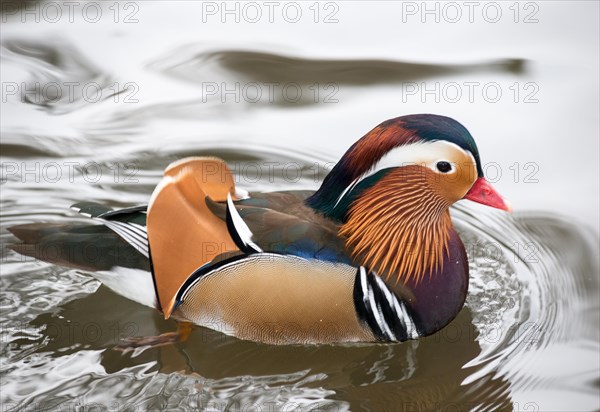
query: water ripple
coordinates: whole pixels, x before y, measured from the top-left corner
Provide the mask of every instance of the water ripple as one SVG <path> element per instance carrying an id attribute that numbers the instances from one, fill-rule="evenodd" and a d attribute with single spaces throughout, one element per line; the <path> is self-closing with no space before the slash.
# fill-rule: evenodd
<path id="1" fill-rule="evenodd" d="M 103 73 L 74 48 L 65 43 L 64 39 L 48 40 L 44 43 L 15 39 L 11 39 L 2 42 L 1 56 L 5 60 L 28 70 L 32 77 L 20 87 L 22 101 L 39 107 L 54 114 L 64 114 L 82 107 L 91 99 L 109 99 L 113 93 L 101 93 L 115 82 L 110 75 Z"/>
<path id="2" fill-rule="evenodd" d="M 3 401 L 27 410 L 39 405 L 111 404 L 105 393 L 113 387 L 117 402 L 149 408 L 240 408 L 246 405 L 297 404 L 308 410 L 329 405 L 341 410 L 358 408 L 367 396 L 371 409 L 401 403 L 407 407 L 436 409 L 468 404 L 478 409 L 537 407 L 540 411 L 570 401 L 569 409 L 594 410 L 594 391 L 599 387 L 594 362 L 598 352 L 598 267 L 596 260 L 597 241 L 592 236 L 559 217 L 534 213 L 509 215 L 462 202 L 451 213 L 470 256 L 471 280 L 466 307 L 450 325 L 439 333 L 419 341 L 395 345 L 360 345 L 276 347 L 241 341 L 198 327 L 185 345 L 147 350 L 137 356 L 123 355 L 111 349 L 122 336 L 159 334 L 173 329 L 173 322 L 162 319 L 157 312 L 119 297 L 78 271 L 66 271 L 47 264 L 22 259 L 13 253 L 4 251 L 0 299 L 2 310 L 1 368 Z M 15 181 L 3 185 L 14 202 L 3 201 L 2 226 L 38 220 L 66 221 L 74 219 L 74 215 L 50 204 L 76 202 L 82 195 L 112 204 L 140 203 L 147 199 L 167 162 L 189 155 L 216 154 L 226 159 L 237 172 L 239 185 L 258 190 L 290 187 L 283 174 L 284 166 L 296 162 L 302 170 L 311 172 L 314 160 L 325 164 L 330 155 L 306 151 L 294 153 L 285 148 L 258 149 L 244 143 L 207 141 L 172 146 L 168 152 L 129 153 L 138 159 L 144 183 L 134 194 L 126 183 L 91 185 L 83 180 L 43 188 L 48 197 L 42 199 L 30 189 L 16 193 Z M 253 181 L 244 172 L 245 165 L 278 161 L 273 174 Z M 294 184 L 314 188 L 322 176 L 305 173 Z M 564 395 L 566 381 L 573 382 L 568 390 L 577 394 L 577 401 Z M 91 324 L 98 333 L 90 335 L 85 328 Z M 4 245 L 12 239 L 6 234 L 2 234 Z"/>

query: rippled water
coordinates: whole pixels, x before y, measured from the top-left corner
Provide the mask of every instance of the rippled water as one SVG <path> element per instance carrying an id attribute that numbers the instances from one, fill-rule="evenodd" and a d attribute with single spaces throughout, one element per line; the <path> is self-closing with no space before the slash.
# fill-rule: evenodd
<path id="1" fill-rule="evenodd" d="M 205 410 L 444 410 L 497 409 L 529 411 L 599 409 L 599 374 L 598 189 L 598 102 L 587 90 L 597 90 L 597 62 L 589 60 L 590 49 L 597 55 L 597 39 L 582 41 L 577 33 L 598 24 L 590 12 L 540 3 L 540 25 L 510 25 L 432 26 L 418 22 L 398 28 L 403 34 L 416 30 L 424 46 L 446 41 L 431 34 L 445 29 L 450 39 L 466 41 L 475 31 L 482 39 L 456 54 L 416 50 L 385 35 L 390 27 L 373 18 L 386 19 L 401 6 L 378 3 L 370 10 L 361 2 L 341 2 L 338 25 L 266 26 L 201 24 L 191 16 L 200 12 L 200 1 L 177 11 L 164 2 L 137 2 L 139 23 L 131 27 L 102 20 L 97 27 L 78 20 L 73 24 L 21 23 L 18 10 L 2 26 L 2 82 L 18 85 L 15 94 L 3 93 L 2 132 L 0 344 L 1 410 L 75 409 L 124 410 L 195 408 Z M 339 155 L 357 138 L 381 120 L 411 112 L 433 112 L 452 115 L 467 125 L 476 137 L 485 162 L 496 162 L 505 174 L 495 185 L 517 206 L 512 217 L 461 201 L 452 214 L 470 256 L 471 278 L 467 305 L 450 325 L 434 336 L 396 345 L 341 345 L 277 347 L 242 341 L 197 326 L 186 343 L 124 353 L 113 350 L 123 337 L 156 335 L 176 329 L 173 321 L 164 321 L 157 312 L 117 296 L 88 275 L 19 256 L 3 247 L 16 240 L 4 229 L 19 223 L 81 219 L 68 211 L 68 205 L 84 199 L 119 207 L 146 202 L 167 164 L 188 155 L 215 155 L 226 159 L 236 172 L 239 186 L 254 190 L 315 188 Z M 514 103 L 404 101 L 406 83 L 496 81 L 506 90 L 514 83 L 536 82 L 540 89 L 540 103 L 532 106 Z M 250 102 L 210 94 L 207 84 L 294 83 L 305 93 L 296 101 L 280 94 Z M 572 133 L 572 155 L 591 169 L 584 179 L 575 165 L 555 174 L 554 168 L 566 154 L 560 143 L 566 129 Z M 515 162 L 536 164 L 538 185 L 527 185 L 508 168 Z M 82 96 L 85 86 L 94 83 L 102 92 L 97 104 Z M 578 105 L 564 103 L 563 78 L 567 77 Z M 488 44 L 499 34 L 509 39 L 490 53 Z M 567 36 L 555 32 L 559 16 L 563 28 L 579 27 Z M 354 37 L 362 20 L 372 29 Z M 565 122 L 547 122 L 561 111 Z M 314 99 L 315 83 L 321 95 Z"/>

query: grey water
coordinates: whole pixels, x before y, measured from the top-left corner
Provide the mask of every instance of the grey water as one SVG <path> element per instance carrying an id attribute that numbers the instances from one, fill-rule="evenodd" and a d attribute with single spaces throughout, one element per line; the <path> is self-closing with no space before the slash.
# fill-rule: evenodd
<path id="1" fill-rule="evenodd" d="M 280 13 L 289 2 L 280 3 L 269 22 L 267 5 L 257 2 L 263 18 L 253 24 L 248 3 L 230 3 L 234 14 L 224 14 L 221 3 L 148 1 L 78 4 L 70 17 L 65 3 L 47 2 L 2 2 L 1 55 L 2 98 L 0 126 L 1 138 L 0 398 L 1 410 L 291 410 L 452 411 L 456 410 L 589 411 L 600 409 L 599 254 L 598 250 L 599 7 L 597 2 L 500 2 L 501 19 L 479 13 L 491 2 L 481 2 L 469 22 L 467 5 L 456 1 L 463 18 L 454 24 L 452 10 L 437 2 L 439 16 L 423 14 L 421 2 L 346 2 L 298 3 L 302 18 Z M 4 247 L 16 241 L 5 229 L 16 224 L 43 221 L 64 222 L 82 219 L 67 208 L 84 199 L 119 208 L 147 202 L 164 169 L 172 161 L 191 155 L 222 156 L 236 173 L 236 185 L 248 190 L 315 189 L 342 153 L 369 129 L 387 118 L 422 112 L 448 115 L 466 124 L 478 143 L 488 177 L 516 209 L 512 216 L 462 201 L 451 212 L 470 257 L 471 275 L 467 304 L 455 320 L 438 334 L 412 342 L 390 345 L 272 346 L 239 340 L 196 326 L 187 342 L 123 353 L 113 349 L 124 337 L 156 335 L 176 329 L 157 312 L 118 296 L 86 274 L 20 256 Z"/>

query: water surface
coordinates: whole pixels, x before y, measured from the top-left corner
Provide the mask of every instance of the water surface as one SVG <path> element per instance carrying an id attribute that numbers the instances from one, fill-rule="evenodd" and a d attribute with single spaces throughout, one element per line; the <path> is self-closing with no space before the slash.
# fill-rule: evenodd
<path id="1" fill-rule="evenodd" d="M 450 410 L 495 409 L 531 411 L 599 409 L 598 169 L 598 99 L 597 60 L 597 9 L 540 2 L 540 23 L 526 26 L 505 20 L 494 26 L 477 20 L 474 24 L 424 24 L 417 20 L 397 25 L 399 4 L 341 2 L 338 24 L 222 24 L 218 19 L 202 23 L 200 3 L 186 2 L 181 10 L 165 2 L 139 2 L 138 23 L 129 26 L 104 18 L 95 26 L 80 20 L 55 23 L 22 21 L 19 14 L 10 14 L 2 27 L 2 81 L 17 84 L 16 94 L 3 94 L 2 133 L 0 340 L 2 410 L 96 408 L 107 410 L 161 409 L 242 410 Z M 391 345 L 341 345 L 277 347 L 242 341 L 197 326 L 186 343 L 122 353 L 113 349 L 123 337 L 155 335 L 175 329 L 175 323 L 108 290 L 84 272 L 65 269 L 16 255 L 3 247 L 16 240 L 4 229 L 18 223 L 79 220 L 67 206 L 84 199 L 119 207 L 146 203 L 164 168 L 172 161 L 189 155 L 214 155 L 224 158 L 236 172 L 238 185 L 250 190 L 315 189 L 332 165 L 353 141 L 383 119 L 413 112 L 432 112 L 455 116 L 473 132 L 491 174 L 496 164 L 501 172 L 495 183 L 517 208 L 513 217 L 462 201 L 451 213 L 470 256 L 471 278 L 467 304 L 456 319 L 438 334 L 413 342 Z M 407 94 L 408 86 L 470 82 L 497 82 L 506 94 L 512 84 L 537 83 L 539 102 L 530 104 L 508 98 L 492 104 L 481 98 L 452 102 Z M 301 99 L 282 94 L 228 96 L 209 87 L 271 83 L 294 84 L 304 93 Z M 91 83 L 102 92 L 95 104 L 85 92 Z M 571 150 L 563 148 L 567 134 Z"/>

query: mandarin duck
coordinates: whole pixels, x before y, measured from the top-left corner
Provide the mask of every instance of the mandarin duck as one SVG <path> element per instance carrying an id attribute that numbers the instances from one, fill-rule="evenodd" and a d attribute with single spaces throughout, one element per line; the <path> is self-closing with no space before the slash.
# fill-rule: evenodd
<path id="1" fill-rule="evenodd" d="M 423 114 L 399 117 L 381 123 L 353 144 L 329 173 L 317 191 L 283 191 L 251 194 L 235 186 L 233 175 L 223 160 L 205 157 L 186 158 L 170 164 L 147 205 L 116 210 L 91 202 L 76 203 L 72 208 L 94 220 L 90 224 L 36 223 L 16 226 L 8 229 L 24 242 L 12 246 L 13 250 L 48 262 L 87 271 L 115 292 L 135 301 L 158 309 L 166 317 L 207 327 L 238 338 L 273 344 L 308 344 L 354 342 L 398 342 L 430 335 L 446 326 L 461 310 L 467 295 L 469 272 L 466 250 L 452 224 L 449 207 L 463 198 L 510 212 L 510 206 L 484 178 L 478 148 L 465 126 L 446 116 Z"/>

